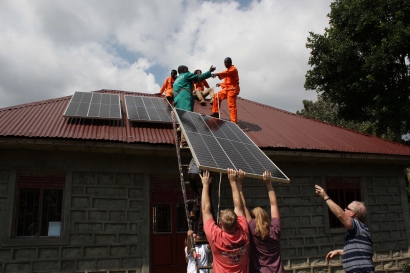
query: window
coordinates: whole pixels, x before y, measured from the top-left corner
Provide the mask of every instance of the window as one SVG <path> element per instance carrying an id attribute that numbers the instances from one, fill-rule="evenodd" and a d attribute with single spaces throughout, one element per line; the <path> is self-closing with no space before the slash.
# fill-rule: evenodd
<path id="1" fill-rule="evenodd" d="M 186 232 L 188 229 L 187 217 L 186 216 L 185 205 L 183 204 L 178 204 L 176 205 L 177 213 L 177 232 Z"/>
<path id="2" fill-rule="evenodd" d="M 65 174 L 59 173 L 22 173 L 18 175 L 17 184 L 16 213 L 15 211 L 15 229 L 14 233 L 15 237 L 61 237 L 63 224 L 63 201 L 65 182 Z"/>
<path id="3" fill-rule="evenodd" d="M 168 233 L 172 231 L 171 223 L 172 225 L 171 216 L 172 218 L 171 211 L 171 204 L 159 204 L 153 206 L 152 211 L 152 220 L 153 218 L 152 224 L 154 233 Z M 188 229 L 188 224 L 186 218 L 185 204 L 176 204 L 176 232 L 186 232 Z M 192 208 L 192 204 L 187 207 L 191 210 Z"/>
<path id="4" fill-rule="evenodd" d="M 362 201 L 361 195 L 360 178 L 330 177 L 326 177 L 326 191 L 329 197 L 342 208 L 344 208 L 353 201 Z M 343 227 L 339 220 L 338 220 L 329 209 L 329 218 L 330 228 L 336 228 Z"/>
<path id="5" fill-rule="evenodd" d="M 171 223 L 172 225 L 171 216 L 171 205 L 169 204 L 161 204 L 157 205 L 154 205 L 152 210 L 153 216 L 153 232 L 156 233 L 171 232 Z"/>

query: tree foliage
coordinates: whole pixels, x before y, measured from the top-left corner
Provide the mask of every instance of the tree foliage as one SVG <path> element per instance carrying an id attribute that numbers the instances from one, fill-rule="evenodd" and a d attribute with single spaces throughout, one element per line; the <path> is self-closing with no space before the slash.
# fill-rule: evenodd
<path id="1" fill-rule="evenodd" d="M 318 95 L 318 100 L 315 102 L 307 100 L 303 100 L 303 104 L 304 108 L 300 111 L 296 111 L 296 115 L 297 114 L 317 120 L 336 125 L 346 128 L 365 133 L 370 134 L 374 134 L 372 124 L 369 122 L 359 122 L 349 121 L 339 117 L 338 108 L 336 104 Z"/>
<path id="2" fill-rule="evenodd" d="M 375 135 L 384 136 L 394 135 L 394 140 L 399 141 L 401 136 L 410 132 L 410 58 L 410 0 L 335 0 L 331 5 L 331 11 L 328 15 L 329 19 L 329 26 L 323 35 L 311 32 L 306 46 L 312 51 L 308 63 L 311 67 L 306 74 L 305 88 L 309 90 L 315 90 L 323 99 L 332 103 L 337 106 L 339 117 L 347 121 L 353 121 L 357 123 L 368 122 L 372 125 Z"/>

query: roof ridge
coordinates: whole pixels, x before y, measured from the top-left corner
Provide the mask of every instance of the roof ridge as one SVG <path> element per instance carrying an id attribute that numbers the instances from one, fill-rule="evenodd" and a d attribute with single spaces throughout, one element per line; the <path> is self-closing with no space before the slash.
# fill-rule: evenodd
<path id="1" fill-rule="evenodd" d="M 15 105 L 2 108 L 0 108 L 0 112 L 7 111 L 15 109 L 19 109 L 27 107 L 45 104 L 49 103 L 58 102 L 64 100 L 71 99 L 73 95 L 69 95 L 57 98 L 38 101 Z M 87 91 L 83 91 L 85 92 L 106 93 L 116 93 L 125 95 L 129 95 L 136 94 L 134 95 L 152 96 L 156 96 L 155 94 L 138 92 L 130 91 L 126 91 L 110 89 L 99 89 L 101 90 Z M 82 91 L 73 91 L 76 92 L 84 92 Z"/>
<path id="2" fill-rule="evenodd" d="M 146 96 L 144 95 L 154 96 L 158 96 L 154 93 L 146 93 L 131 91 L 127 91 L 111 89 L 103 89 L 99 90 L 91 91 L 89 92 L 104 93 L 116 93 L 126 95 L 130 94 L 130 95 L 134 94 L 135 95 L 141 95 Z"/>
<path id="3" fill-rule="evenodd" d="M 0 108 L 0 112 L 7 111 L 15 109 L 19 109 L 23 108 L 28 107 L 45 104 L 50 103 L 52 103 L 66 100 L 71 99 L 72 95 L 70 95 L 66 96 L 57 98 L 44 100 L 33 102 L 27 103 L 11 106 Z"/>

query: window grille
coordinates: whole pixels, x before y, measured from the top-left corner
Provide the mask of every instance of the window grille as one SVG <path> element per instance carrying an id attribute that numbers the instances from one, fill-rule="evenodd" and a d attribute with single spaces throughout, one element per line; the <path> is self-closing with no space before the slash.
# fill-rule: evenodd
<path id="1" fill-rule="evenodd" d="M 326 191 L 329 197 L 337 204 L 343 209 L 347 206 L 353 201 L 362 201 L 361 195 L 360 178 L 356 177 L 348 177 L 350 178 L 342 177 L 326 177 L 325 182 L 326 180 Z M 338 220 L 329 209 L 329 218 L 330 228 L 339 228 L 343 227 L 339 220 Z"/>
<path id="2" fill-rule="evenodd" d="M 63 210 L 65 179 L 65 174 L 59 173 L 21 173 L 18 175 L 17 188 L 16 209 L 15 226 L 15 237 L 62 237 L 62 232 Z"/>

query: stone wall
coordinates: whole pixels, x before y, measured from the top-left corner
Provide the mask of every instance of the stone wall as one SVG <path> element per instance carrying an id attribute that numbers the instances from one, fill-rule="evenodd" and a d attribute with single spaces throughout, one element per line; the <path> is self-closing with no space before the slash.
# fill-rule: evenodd
<path id="1" fill-rule="evenodd" d="M 290 184 L 273 184 L 277 196 L 281 218 L 281 253 L 286 272 L 299 273 L 343 272 L 341 257 L 328 263 L 325 259 L 326 254 L 332 249 L 343 248 L 345 229 L 332 230 L 328 229 L 328 208 L 321 198 L 314 193 L 314 184 L 323 185 L 323 178 L 319 176 L 304 177 L 300 176 L 292 176 Z M 367 177 L 362 188 L 365 202 L 368 209 L 368 216 L 367 223 L 372 233 L 373 244 L 375 253 L 373 259 L 377 272 L 402 272 L 402 266 L 410 261 L 408 230 L 408 210 L 405 214 L 402 209 L 407 209 L 407 199 L 403 182 L 399 177 Z M 265 186 L 261 180 L 247 178 L 244 182 L 244 192 L 248 208 L 260 206 L 268 211 L 268 198 Z M 233 206 L 229 183 L 222 182 L 220 205 L 221 209 Z M 216 205 L 218 200 L 214 197 L 213 201 Z"/>
<path id="2" fill-rule="evenodd" d="M 71 218 L 70 247 L 62 248 L 62 270 L 74 271 L 91 269 L 130 268 L 142 268 L 144 250 L 148 248 L 145 228 L 149 223 L 149 219 L 143 219 L 144 211 L 149 209 L 149 201 L 144 198 L 146 185 L 143 174 L 115 173 L 100 173 L 74 172 L 73 176 Z"/>
<path id="3" fill-rule="evenodd" d="M 143 174 L 133 173 L 83 172 L 72 172 L 72 181 L 68 181 L 67 186 L 71 188 L 72 196 L 65 196 L 71 199 L 71 207 L 64 211 L 70 213 L 69 237 L 68 243 L 64 245 L 51 245 L 43 246 L 36 243 L 31 245 L 30 240 L 26 240 L 26 245 L 22 246 L 12 245 L 2 247 L 0 251 L 1 273 L 46 272 L 100 272 L 106 272 L 129 273 L 143 272 L 146 267 L 149 244 L 149 230 L 145 227 L 149 226 L 149 218 L 146 213 L 149 209 L 149 203 L 147 199 L 149 187 Z M 3 170 L 0 174 L 0 189 L 7 188 L 8 172 Z M 4 191 L 0 192 L 0 200 L 6 198 Z"/>
<path id="4" fill-rule="evenodd" d="M 161 159 L 161 168 L 158 168 L 158 157 L 145 157 L 125 154 L 63 152 L 59 151 L 32 151 L 19 149 L 18 153 L 13 150 L 2 150 L 0 154 L 0 234 L 1 238 L 0 259 L 0 273 L 27 272 L 86 272 L 127 273 L 148 272 L 150 263 L 149 258 L 149 208 L 150 174 L 162 175 L 176 172 L 176 157 Z M 362 193 L 368 208 L 368 216 L 367 223 L 372 232 L 375 253 L 374 260 L 377 272 L 401 272 L 401 265 L 410 261 L 409 248 L 410 229 L 408 205 L 404 182 L 397 167 L 392 167 L 356 164 L 345 165 L 338 163 L 317 163 L 295 162 L 288 160 L 277 165 L 292 179 L 290 184 L 274 184 L 280 208 L 282 227 L 282 255 L 286 270 L 293 273 L 314 272 L 343 272 L 340 259 L 328 263 L 324 260 L 327 252 L 333 249 L 342 247 L 344 240 L 344 230 L 333 231 L 328 228 L 328 209 L 321 199 L 314 194 L 314 184 L 322 184 L 326 175 L 349 175 L 362 177 Z M 68 218 L 66 232 L 60 242 L 39 243 L 34 240 L 26 239 L 15 242 L 10 237 L 11 222 L 14 199 L 16 174 L 19 170 L 62 171 L 67 172 L 67 182 L 68 198 L 64 213 Z M 261 180 L 246 178 L 244 185 L 248 207 L 258 206 L 267 207 L 268 201 L 265 187 Z M 231 190 L 224 175 L 221 188 L 220 209 L 232 206 Z M 216 209 L 218 202 L 218 183 L 213 183 L 213 201 Z"/>

